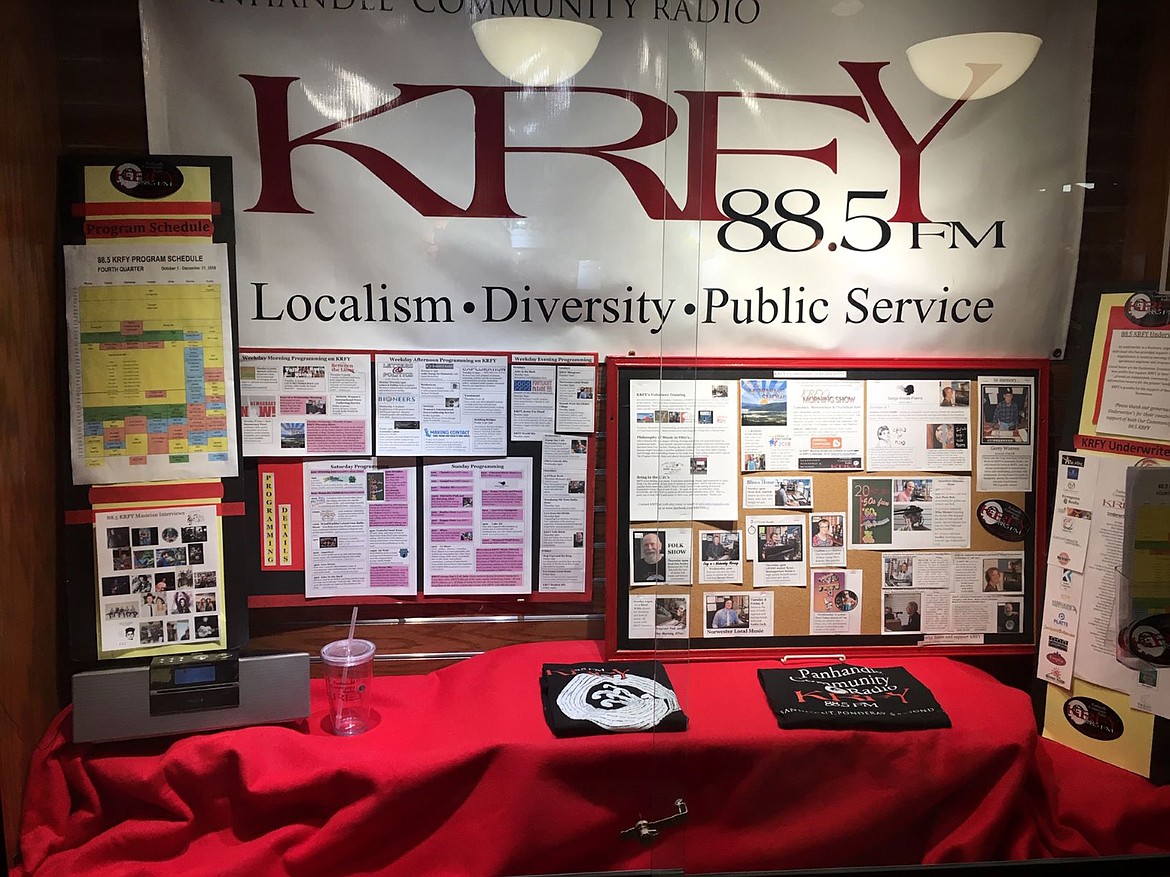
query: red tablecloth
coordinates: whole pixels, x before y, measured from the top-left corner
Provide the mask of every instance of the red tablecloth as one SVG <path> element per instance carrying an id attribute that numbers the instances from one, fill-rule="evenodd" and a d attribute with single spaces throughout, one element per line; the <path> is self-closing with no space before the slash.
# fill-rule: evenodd
<path id="1" fill-rule="evenodd" d="M 17 875 L 306 875 L 382 874 L 409 877 L 484 877 L 596 869 L 683 868 L 689 873 L 1170 852 L 1170 790 L 1038 738 L 1028 697 L 961 663 L 939 658 L 866 662 L 874 666 L 902 664 L 931 689 L 954 723 L 952 729 L 909 732 L 781 731 L 768 709 L 755 674 L 768 660 L 671 664 L 669 673 L 691 722 L 688 732 L 555 739 L 543 721 L 537 685 L 541 663 L 601 660 L 597 642 L 511 646 L 425 676 L 380 678 L 375 681 L 376 726 L 359 738 L 335 738 L 322 727 L 326 707 L 319 681 L 313 683 L 313 713 L 306 728 L 258 727 L 178 739 L 85 745 L 71 743 L 68 709 L 50 726 L 31 767 Z M 656 819 L 674 812 L 677 797 L 689 805 L 689 820 L 650 849 L 618 836 L 640 818 Z"/>

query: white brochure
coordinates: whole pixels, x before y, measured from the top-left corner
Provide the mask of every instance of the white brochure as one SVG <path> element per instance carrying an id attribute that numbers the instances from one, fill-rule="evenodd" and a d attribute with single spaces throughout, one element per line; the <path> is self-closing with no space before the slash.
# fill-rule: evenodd
<path id="1" fill-rule="evenodd" d="M 978 380 L 979 418 L 978 470 L 977 489 L 981 491 L 1031 491 L 1033 466 L 1033 441 L 1035 434 L 1035 383 L 1032 377 L 980 376 Z"/>
<path id="2" fill-rule="evenodd" d="M 867 460 L 869 471 L 921 470 L 940 471 L 971 471 L 971 381 L 945 379 L 913 382 L 882 380 L 866 381 L 867 415 Z"/>
<path id="3" fill-rule="evenodd" d="M 532 460 L 518 457 L 493 460 L 454 462 L 424 467 L 423 545 L 425 550 L 423 585 L 424 594 L 518 594 L 531 592 L 532 534 Z"/>
<path id="4" fill-rule="evenodd" d="M 1070 691 L 1074 674 L 1081 601 L 1084 575 L 1069 569 L 1062 569 L 1051 565 L 1046 567 L 1047 575 L 1044 606 L 1040 624 L 1037 676 Z"/>
<path id="5" fill-rule="evenodd" d="M 765 378 L 740 380 L 740 409 L 743 471 L 861 470 L 863 461 L 863 382 L 842 380 Z"/>
<path id="6" fill-rule="evenodd" d="M 507 434 L 508 364 L 505 356 L 400 355 L 378 354 L 375 359 L 376 453 L 385 456 L 488 456 L 506 454 Z"/>
<path id="7" fill-rule="evenodd" d="M 856 635 L 861 633 L 862 599 L 862 571 L 841 569 L 825 570 L 812 569 L 810 575 L 810 635 Z"/>
<path id="8" fill-rule="evenodd" d="M 513 364 L 511 368 L 511 401 L 510 406 L 511 440 L 516 441 L 538 441 L 544 435 L 554 434 L 557 397 L 556 376 L 556 367 L 551 365 L 535 365 Z"/>
<path id="9" fill-rule="evenodd" d="M 367 461 L 321 461 L 304 463 L 305 553 L 305 597 L 392 595 L 415 595 L 417 591 L 415 469 L 377 469 Z"/>
<path id="10" fill-rule="evenodd" d="M 370 361 L 368 356 L 300 353 L 254 352 L 241 354 L 239 361 L 242 448 L 245 456 L 275 456 L 370 455 L 372 446 L 371 429 Z"/>
<path id="11" fill-rule="evenodd" d="M 588 514 L 587 493 L 589 437 L 550 436 L 542 437 L 540 542 L 538 570 L 538 591 L 544 593 L 584 593 L 586 589 L 586 557 L 593 547 L 586 542 Z"/>
<path id="12" fill-rule="evenodd" d="M 630 381 L 630 518 L 636 521 L 675 520 L 701 520 L 730 521 L 738 518 L 739 504 L 737 453 L 738 438 L 735 384 L 724 381 L 636 380 Z"/>
<path id="13" fill-rule="evenodd" d="M 556 374 L 557 382 L 556 414 L 555 419 L 556 431 L 560 433 L 577 433 L 592 434 L 595 429 L 597 366 L 591 363 L 586 365 L 558 365 Z"/>
<path id="14" fill-rule="evenodd" d="M 1061 568 L 1083 573 L 1091 530 L 1097 471 L 1097 457 L 1069 451 L 1059 453 L 1053 521 L 1047 563 Z"/>

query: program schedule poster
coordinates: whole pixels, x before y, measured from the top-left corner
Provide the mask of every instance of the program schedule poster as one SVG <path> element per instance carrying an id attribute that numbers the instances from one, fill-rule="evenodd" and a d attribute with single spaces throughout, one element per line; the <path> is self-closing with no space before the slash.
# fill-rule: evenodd
<path id="1" fill-rule="evenodd" d="M 511 441 L 539 441 L 549 434 L 587 434 L 593 432 L 595 424 L 596 364 L 594 358 L 570 354 L 512 354 L 510 383 L 511 395 Z"/>
<path id="2" fill-rule="evenodd" d="M 461 461 L 429 466 L 424 469 L 423 541 L 425 554 L 424 561 L 423 592 L 428 595 L 487 594 L 522 594 L 531 592 L 533 542 L 532 529 L 532 460 L 517 457 L 491 460 Z"/>
<path id="3" fill-rule="evenodd" d="M 229 477 L 237 475 L 237 444 L 235 410 L 235 380 L 231 363 L 232 330 L 227 252 L 225 244 L 65 246 L 72 474 L 75 485 Z"/>

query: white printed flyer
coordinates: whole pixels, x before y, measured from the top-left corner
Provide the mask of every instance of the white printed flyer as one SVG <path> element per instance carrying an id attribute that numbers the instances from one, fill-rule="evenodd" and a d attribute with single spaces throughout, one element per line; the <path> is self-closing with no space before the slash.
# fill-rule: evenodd
<path id="1" fill-rule="evenodd" d="M 768 378 L 764 379 L 744 379 L 740 381 L 741 467 L 743 471 L 861 470 L 863 461 L 864 430 L 863 381 Z"/>
<path id="2" fill-rule="evenodd" d="M 631 412 L 630 425 L 630 519 L 636 521 L 677 520 L 736 520 L 739 513 L 739 485 L 737 460 L 738 428 L 734 382 L 723 381 L 631 380 L 630 385 Z"/>
<path id="3" fill-rule="evenodd" d="M 275 456 L 370 455 L 372 446 L 371 433 L 370 361 L 368 356 L 263 352 L 243 352 L 239 357 L 241 438 L 244 456 Z"/>
<path id="4" fill-rule="evenodd" d="M 377 469 L 364 460 L 307 462 L 304 466 L 305 550 L 305 597 L 315 597 L 416 595 L 417 588 L 415 469 Z"/>
<path id="5" fill-rule="evenodd" d="M 227 646 L 221 570 L 219 518 L 214 504 L 153 509 L 94 512 L 99 646 L 100 654 L 133 650 L 162 651 L 189 651 L 192 644 L 202 648 L 221 648 Z"/>
<path id="6" fill-rule="evenodd" d="M 588 516 L 589 438 L 549 435 L 542 438 L 540 497 L 540 538 L 538 572 L 538 591 L 542 593 L 585 593 L 587 558 L 593 547 L 586 541 Z"/>
<path id="7" fill-rule="evenodd" d="M 520 594 L 532 592 L 532 460 L 518 457 L 489 460 L 461 461 L 424 467 L 423 539 L 424 555 L 423 594 Z"/>
<path id="8" fill-rule="evenodd" d="M 508 388 L 508 364 L 505 356 L 401 355 L 378 354 L 375 359 L 375 381 L 376 453 L 381 456 L 484 456 L 503 455 L 507 452 Z"/>
<path id="9" fill-rule="evenodd" d="M 866 382 L 867 416 L 867 458 L 869 471 L 925 470 L 949 472 L 970 472 L 972 467 L 971 414 L 971 382 L 967 380 L 944 379 L 911 381 L 875 380 Z"/>
<path id="10" fill-rule="evenodd" d="M 823 570 L 813 569 L 810 574 L 810 635 L 857 635 L 861 633 L 862 597 L 862 571 L 841 569 Z"/>

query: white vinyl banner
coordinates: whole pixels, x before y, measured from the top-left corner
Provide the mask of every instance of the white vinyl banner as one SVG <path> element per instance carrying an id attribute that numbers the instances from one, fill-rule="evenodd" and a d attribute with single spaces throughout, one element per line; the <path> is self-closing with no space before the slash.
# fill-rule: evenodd
<path id="1" fill-rule="evenodd" d="M 155 153 L 231 155 L 235 182 L 240 343 L 245 347 L 600 351 L 637 354 L 774 355 L 779 351 L 866 355 L 1049 355 L 1064 344 L 1080 235 L 1095 2 L 1091 0 L 340 0 L 140 0 L 150 141 Z M 471 22 L 489 13 L 550 15 L 588 22 L 602 31 L 595 55 L 576 76 L 556 86 L 524 88 L 499 75 L 476 45 Z M 927 90 L 908 62 L 907 49 L 925 40 L 974 32 L 1020 32 L 1043 39 L 1034 61 L 1018 81 L 994 95 L 958 103 Z M 951 47 L 942 59 L 964 76 L 1007 61 Z"/>

